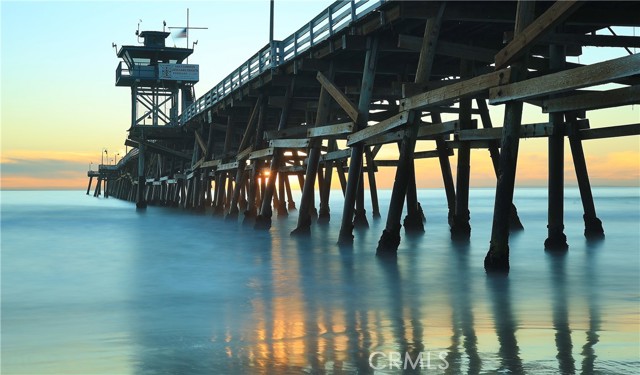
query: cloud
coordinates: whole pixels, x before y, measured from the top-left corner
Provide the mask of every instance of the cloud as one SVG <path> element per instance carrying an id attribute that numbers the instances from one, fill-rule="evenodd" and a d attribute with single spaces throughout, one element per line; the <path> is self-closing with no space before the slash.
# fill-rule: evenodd
<path id="1" fill-rule="evenodd" d="M 0 187 L 4 189 L 40 189 L 59 188 L 78 189 L 83 187 L 87 180 L 87 171 L 91 165 L 85 161 L 89 160 L 88 155 L 75 153 L 47 152 L 38 151 L 34 152 L 16 151 L 7 154 L 3 154 L 0 163 Z"/>

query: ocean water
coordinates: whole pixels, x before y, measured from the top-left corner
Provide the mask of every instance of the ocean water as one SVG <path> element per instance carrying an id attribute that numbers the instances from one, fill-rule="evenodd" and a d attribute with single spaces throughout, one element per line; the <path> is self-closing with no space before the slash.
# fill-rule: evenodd
<path id="1" fill-rule="evenodd" d="M 297 219 L 297 210 L 285 219 L 275 219 L 268 233 L 210 215 L 154 206 L 139 212 L 131 202 L 87 196 L 81 191 L 2 191 L 1 196 L 1 374 L 357 374 L 434 373 L 628 374 L 640 372 L 640 191 L 636 188 L 594 188 L 595 203 L 606 232 L 605 240 L 590 242 L 583 237 L 582 208 L 577 189 L 567 189 L 565 204 L 565 230 L 570 247 L 563 255 L 545 252 L 542 245 L 546 237 L 546 189 L 517 189 L 515 199 L 525 231 L 511 236 L 511 272 L 506 276 L 486 275 L 482 263 L 489 244 L 494 189 L 472 189 L 470 201 L 472 236 L 468 244 L 451 243 L 446 217 L 446 198 L 440 189 L 418 191 L 427 218 L 425 235 L 403 238 L 396 259 L 376 258 L 375 251 L 384 223 L 390 192 L 380 191 L 383 219 L 369 219 L 370 229 L 356 230 L 353 248 L 339 248 L 336 244 L 342 209 L 341 191 L 332 191 L 333 216 L 330 225 L 313 225 L 311 237 L 301 239 L 288 236 Z"/>

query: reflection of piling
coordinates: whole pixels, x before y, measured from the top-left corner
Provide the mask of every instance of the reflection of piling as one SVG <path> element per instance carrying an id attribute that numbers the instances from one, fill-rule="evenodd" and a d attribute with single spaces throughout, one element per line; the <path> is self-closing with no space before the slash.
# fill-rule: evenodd
<path id="1" fill-rule="evenodd" d="M 553 324 L 555 331 L 555 340 L 557 352 L 556 358 L 558 360 L 560 372 L 564 374 L 571 374 L 575 373 L 575 361 L 572 355 L 573 347 L 569 322 L 568 299 L 566 273 L 566 254 L 550 252 L 549 256 L 552 279 L 551 277 L 553 296 Z"/>
<path id="2" fill-rule="evenodd" d="M 507 370 L 511 373 L 520 374 L 524 372 L 522 361 L 519 355 L 520 351 L 515 334 L 517 326 L 511 306 L 511 296 L 510 291 L 509 278 L 502 274 L 494 274 L 492 273 L 487 275 L 487 284 L 492 301 L 495 328 L 498 339 L 500 345 L 499 352 L 501 363 L 501 369 Z"/>

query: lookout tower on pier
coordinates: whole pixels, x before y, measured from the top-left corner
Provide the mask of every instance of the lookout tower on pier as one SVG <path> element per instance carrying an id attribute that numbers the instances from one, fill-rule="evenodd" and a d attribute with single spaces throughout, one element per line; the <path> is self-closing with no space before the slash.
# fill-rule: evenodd
<path id="1" fill-rule="evenodd" d="M 125 144 L 138 149 L 137 208 L 146 208 L 144 189 L 146 181 L 145 164 L 145 148 L 154 146 L 156 139 L 173 139 L 177 141 L 186 136 L 179 126 L 179 107 L 183 111 L 194 102 L 195 95 L 193 85 L 199 81 L 199 66 L 195 64 L 182 64 L 184 60 L 193 53 L 193 49 L 185 48 L 166 47 L 164 42 L 171 33 L 162 31 L 142 31 L 137 36 L 143 39 L 143 45 L 122 46 L 116 55 L 121 59 L 116 70 L 116 86 L 126 86 L 131 88 L 131 125 L 128 138 Z"/>
<path id="2" fill-rule="evenodd" d="M 192 53 L 194 49 L 185 48 L 165 47 L 165 40 L 170 34 L 169 32 L 153 31 L 141 31 L 138 36 L 144 40 L 143 46 L 122 46 L 116 55 L 121 59 L 116 71 L 116 86 L 127 86 L 131 88 L 132 107 L 131 112 L 131 130 L 139 126 L 178 126 L 179 98 L 181 99 L 181 108 L 185 110 L 194 100 L 194 94 L 193 85 L 199 81 L 199 66 L 195 64 L 181 64 Z"/>

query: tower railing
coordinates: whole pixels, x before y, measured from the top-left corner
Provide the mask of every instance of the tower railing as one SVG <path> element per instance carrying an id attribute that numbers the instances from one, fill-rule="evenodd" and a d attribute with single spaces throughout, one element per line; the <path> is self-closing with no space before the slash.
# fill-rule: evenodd
<path id="1" fill-rule="evenodd" d="M 207 109 L 213 106 L 230 94 L 266 71 L 273 69 L 295 58 L 312 47 L 328 39 L 345 28 L 350 24 L 369 14 L 389 0 L 360 0 L 340 1 L 335 2 L 294 33 L 282 41 L 274 41 L 261 49 L 205 94 L 199 98 L 180 115 L 178 124 L 183 125 Z"/>

